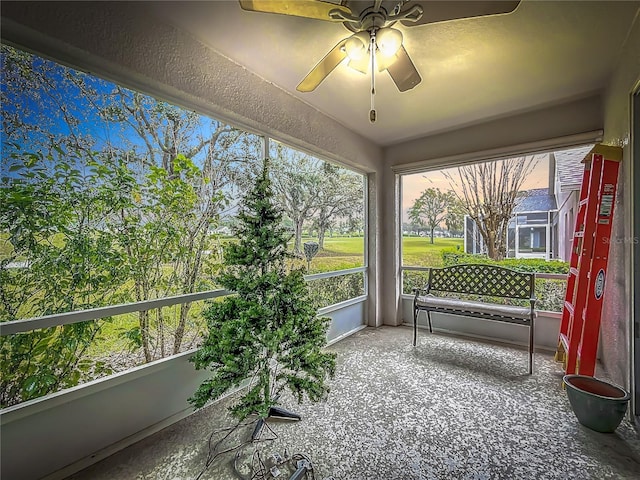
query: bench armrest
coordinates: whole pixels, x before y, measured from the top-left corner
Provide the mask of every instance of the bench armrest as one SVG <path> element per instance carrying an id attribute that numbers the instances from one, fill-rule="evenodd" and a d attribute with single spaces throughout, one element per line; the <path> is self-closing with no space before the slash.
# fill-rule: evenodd
<path id="1" fill-rule="evenodd" d="M 420 296 L 421 293 L 425 293 L 425 294 L 429 292 L 429 283 L 427 283 L 427 284 L 420 288 L 421 287 L 414 287 L 412 291 L 416 297 Z"/>

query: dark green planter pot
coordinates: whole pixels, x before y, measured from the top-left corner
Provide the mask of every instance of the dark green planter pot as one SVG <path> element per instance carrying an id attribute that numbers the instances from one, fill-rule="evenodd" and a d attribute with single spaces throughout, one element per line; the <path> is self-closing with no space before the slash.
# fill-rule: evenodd
<path id="1" fill-rule="evenodd" d="M 610 383 L 588 376 L 574 374 L 564 376 L 563 380 L 566 387 L 568 399 L 575 414 L 581 424 L 593 430 L 604 433 L 611 433 L 617 428 L 625 415 L 630 398 L 630 394 L 623 389 Z"/>

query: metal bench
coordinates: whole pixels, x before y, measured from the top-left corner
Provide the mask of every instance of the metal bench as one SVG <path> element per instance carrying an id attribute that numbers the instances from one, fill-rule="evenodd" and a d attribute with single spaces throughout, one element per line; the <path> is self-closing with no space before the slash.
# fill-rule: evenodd
<path id="1" fill-rule="evenodd" d="M 420 311 L 426 311 L 428 320 L 429 331 L 432 333 L 431 312 L 451 314 L 517 324 L 529 327 L 529 374 L 532 374 L 533 356 L 534 324 L 535 313 L 534 308 L 536 300 L 534 294 L 535 274 L 519 272 L 499 266 L 478 264 L 470 264 L 438 268 L 430 268 L 427 283 L 423 289 L 414 289 L 414 326 L 413 347 L 417 344 L 417 318 Z M 529 306 L 516 306 L 447 297 L 441 294 L 460 294 L 487 297 L 498 297 L 517 300 L 528 300 Z"/>

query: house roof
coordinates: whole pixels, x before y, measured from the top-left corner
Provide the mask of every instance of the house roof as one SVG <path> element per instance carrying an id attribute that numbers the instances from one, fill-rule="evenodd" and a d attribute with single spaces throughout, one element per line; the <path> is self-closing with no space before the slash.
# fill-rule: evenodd
<path id="1" fill-rule="evenodd" d="M 584 147 L 554 152 L 556 168 L 555 178 L 558 183 L 560 192 L 567 192 L 575 190 L 579 190 L 581 186 L 584 168 L 581 162 L 593 146 L 589 145 Z"/>
<path id="2" fill-rule="evenodd" d="M 514 213 L 541 211 L 547 211 L 557 209 L 557 203 L 554 195 L 549 193 L 548 187 L 524 191 L 519 193 L 517 205 L 514 209 Z"/>

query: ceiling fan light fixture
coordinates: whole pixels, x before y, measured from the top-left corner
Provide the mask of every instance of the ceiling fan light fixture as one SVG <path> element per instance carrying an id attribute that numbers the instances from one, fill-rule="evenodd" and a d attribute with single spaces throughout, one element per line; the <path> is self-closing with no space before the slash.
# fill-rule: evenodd
<path id="1" fill-rule="evenodd" d="M 379 72 L 382 72 L 387 69 L 392 65 L 398 60 L 398 55 L 387 56 L 378 51 L 378 55 L 376 57 L 376 65 Z"/>
<path id="2" fill-rule="evenodd" d="M 370 61 L 368 55 L 358 60 L 351 60 L 350 58 L 347 64 L 350 68 L 363 74 L 368 74 L 370 66 Z"/>
<path id="3" fill-rule="evenodd" d="M 350 37 L 346 40 L 345 46 L 345 50 L 348 56 L 351 60 L 356 61 L 363 59 L 367 54 L 369 47 L 369 35 L 367 31 L 363 31 L 355 34 Z"/>
<path id="4" fill-rule="evenodd" d="M 403 41 L 403 34 L 398 30 L 393 28 L 388 27 L 379 29 L 376 33 L 376 45 L 382 54 L 387 57 L 392 57 L 397 53 L 401 46 Z"/>

